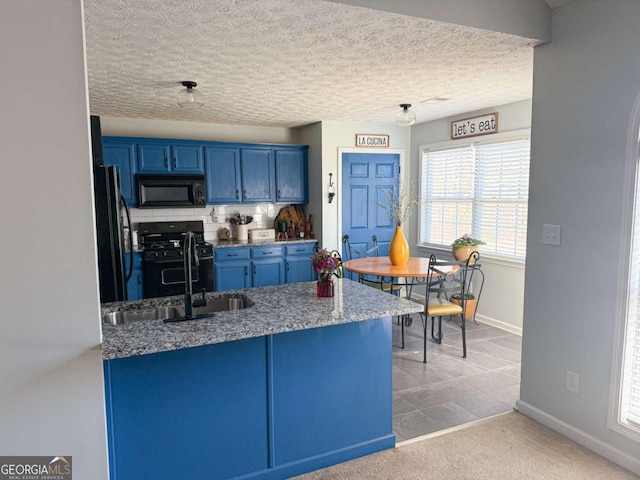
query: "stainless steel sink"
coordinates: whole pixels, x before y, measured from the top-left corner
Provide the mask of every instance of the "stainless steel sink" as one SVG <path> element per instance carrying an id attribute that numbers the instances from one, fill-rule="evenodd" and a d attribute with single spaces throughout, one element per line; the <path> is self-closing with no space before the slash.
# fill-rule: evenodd
<path id="1" fill-rule="evenodd" d="M 232 296 L 224 296 L 207 300 L 207 305 L 200 307 L 193 308 L 194 318 L 200 318 L 209 317 L 218 312 L 222 312 L 242 309 L 255 305 L 248 298 L 242 295 L 236 295 Z M 184 305 L 180 305 L 175 308 L 179 311 L 179 315 L 176 318 L 166 319 L 170 321 L 175 321 L 183 319 L 185 314 Z"/>
<path id="2" fill-rule="evenodd" d="M 181 314 L 177 306 L 163 306 L 145 309 L 126 310 L 108 313 L 103 315 L 103 321 L 112 325 L 125 324 L 142 321 L 157 320 L 163 320 L 180 316 Z"/>
<path id="3" fill-rule="evenodd" d="M 126 310 L 108 313 L 103 315 L 103 322 L 113 325 L 125 324 L 142 321 L 160 320 L 177 321 L 184 319 L 185 312 L 184 305 L 174 305 L 172 306 L 165 306 L 143 309 Z M 255 305 L 246 296 L 237 294 L 233 295 L 222 295 L 208 300 L 205 306 L 194 308 L 194 318 L 201 318 L 213 316 L 214 313 L 243 309 Z"/>

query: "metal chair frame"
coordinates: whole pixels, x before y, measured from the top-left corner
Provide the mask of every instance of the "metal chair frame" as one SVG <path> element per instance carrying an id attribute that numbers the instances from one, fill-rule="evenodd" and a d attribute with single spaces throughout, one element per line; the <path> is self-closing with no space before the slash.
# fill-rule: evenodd
<path id="1" fill-rule="evenodd" d="M 362 274 L 358 274 L 358 281 L 362 283 L 398 296 L 401 289 L 401 285 L 397 284 L 393 277 L 373 276 Z M 353 247 L 350 242 L 349 235 L 344 235 L 342 238 L 342 242 L 345 247 L 345 254 L 348 260 L 355 258 L 362 258 L 372 256 L 378 256 L 379 248 L 376 234 L 372 236 L 373 247 L 364 251 L 359 250 Z M 349 278 L 353 280 L 353 272 L 349 272 Z"/>
<path id="2" fill-rule="evenodd" d="M 476 271 L 480 272 L 482 277 L 481 292 L 484 281 L 484 276 L 477 261 L 479 257 L 478 252 L 473 252 L 468 259 L 459 261 L 439 260 L 434 253 L 429 258 L 429 274 L 424 283 L 426 287 L 425 298 L 425 310 L 420 313 L 423 331 L 423 363 L 426 363 L 428 317 L 432 317 L 431 332 L 431 338 L 435 343 L 440 344 L 443 338 L 442 327 L 442 316 L 448 316 L 459 315 L 462 333 L 463 351 L 463 358 L 467 357 L 466 338 L 465 313 L 466 303 L 464 299 Z M 450 314 L 429 314 L 429 302 L 431 298 L 444 299 L 444 305 L 453 308 L 457 312 Z M 459 294 L 462 301 L 458 310 L 450 303 L 450 296 L 455 293 Z M 402 348 L 404 348 L 404 330 L 405 322 L 402 323 Z M 438 316 L 438 334 L 435 333 L 435 320 Z M 475 263 L 471 265 L 468 264 L 473 257 Z"/>

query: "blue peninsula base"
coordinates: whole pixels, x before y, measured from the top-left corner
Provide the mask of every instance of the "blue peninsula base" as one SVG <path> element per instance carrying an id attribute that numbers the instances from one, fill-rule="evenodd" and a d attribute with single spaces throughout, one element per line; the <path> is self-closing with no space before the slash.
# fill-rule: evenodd
<path id="1" fill-rule="evenodd" d="M 392 429 L 392 376 L 391 319 L 387 317 L 178 350 L 104 361 L 111 480 L 198 478 L 217 479 L 283 479 L 393 447 L 396 441 Z"/>

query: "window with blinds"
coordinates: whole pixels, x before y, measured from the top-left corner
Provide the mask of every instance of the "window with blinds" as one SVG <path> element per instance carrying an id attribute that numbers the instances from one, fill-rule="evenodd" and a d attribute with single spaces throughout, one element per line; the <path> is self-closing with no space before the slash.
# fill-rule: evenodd
<path id="1" fill-rule="evenodd" d="M 526 241 L 530 144 L 529 138 L 497 143 L 474 145 L 448 149 L 423 151 L 421 170 L 422 180 L 422 197 L 420 217 L 420 243 L 424 245 L 448 246 L 457 238 L 466 233 L 487 243 L 479 248 L 482 253 L 522 260 L 526 254 Z"/>
<path id="2" fill-rule="evenodd" d="M 635 216 L 631 255 L 631 271 L 629 281 L 628 313 L 627 317 L 623 366 L 622 392 L 620 413 L 622 422 L 640 431 L 640 191 L 636 190 L 636 199 Z"/>

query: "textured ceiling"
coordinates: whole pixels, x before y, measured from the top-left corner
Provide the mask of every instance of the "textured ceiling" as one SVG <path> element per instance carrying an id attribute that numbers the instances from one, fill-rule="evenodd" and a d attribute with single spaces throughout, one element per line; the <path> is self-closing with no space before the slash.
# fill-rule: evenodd
<path id="1" fill-rule="evenodd" d="M 86 44 L 91 114 L 107 116 L 183 120 L 262 126 L 297 126 L 320 121 L 337 120 L 392 124 L 400 103 L 411 103 L 420 122 L 520 100 L 531 98 L 533 49 L 530 40 L 515 36 L 317 0 L 85 0 Z M 175 103 L 181 80 L 195 80 L 206 104 L 200 109 L 188 112 Z M 442 102 L 425 101 L 434 96 L 449 99 Z"/>

